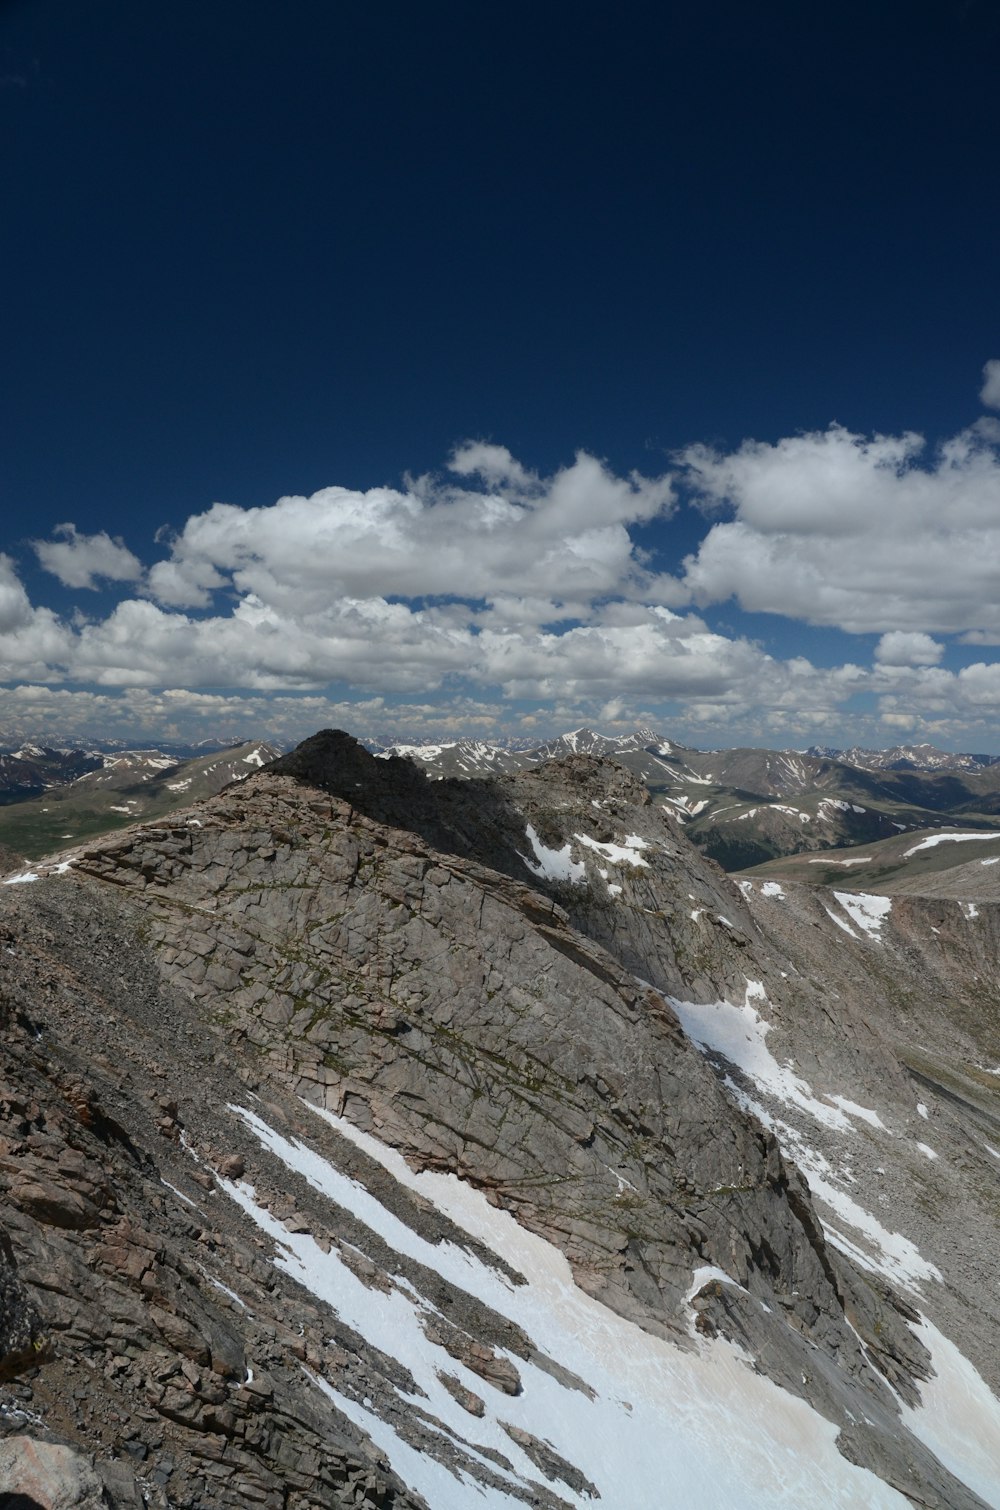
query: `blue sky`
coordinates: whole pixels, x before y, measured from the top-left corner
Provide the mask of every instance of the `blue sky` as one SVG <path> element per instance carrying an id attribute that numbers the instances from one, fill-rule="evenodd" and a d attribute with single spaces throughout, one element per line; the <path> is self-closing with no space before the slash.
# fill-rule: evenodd
<path id="1" fill-rule="evenodd" d="M 1000 751 L 1000 188 L 995 126 L 1000 14 L 993 0 L 842 3 L 539 5 L 257 3 L 10 0 L 0 10 L 0 191 L 5 302 L 0 463 L 0 739 L 305 734 L 329 722 L 385 739 L 547 734 L 586 721 L 610 730 L 646 722 L 689 744 L 884 744 L 925 738 L 947 747 Z"/>

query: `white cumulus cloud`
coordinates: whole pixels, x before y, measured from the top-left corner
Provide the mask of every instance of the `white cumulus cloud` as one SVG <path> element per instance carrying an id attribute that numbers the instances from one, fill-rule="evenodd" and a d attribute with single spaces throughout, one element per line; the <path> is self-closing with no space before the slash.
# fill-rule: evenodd
<path id="1" fill-rule="evenodd" d="M 147 574 L 120 540 L 62 525 L 50 541 L 33 543 L 41 563 L 71 589 L 119 582 L 114 607 L 64 617 L 31 602 L 12 558 L 0 555 L 0 685 L 11 728 L 51 711 L 55 726 L 193 728 L 210 719 L 234 729 L 302 733 L 329 722 L 357 725 L 347 710 L 364 708 L 373 738 L 532 730 L 601 719 L 741 734 L 759 740 L 861 742 L 859 728 L 909 728 L 927 737 L 1000 719 L 1000 667 L 985 662 L 949 671 L 942 636 L 953 633 L 967 643 L 1000 644 L 1000 420 L 986 418 L 931 452 L 918 435 L 862 437 L 839 427 L 767 443 L 748 441 L 728 452 L 691 446 L 666 477 L 620 476 L 585 451 L 550 476 L 535 473 L 494 442 L 470 441 L 453 451 L 447 472 L 362 491 L 335 486 L 254 509 L 219 503 L 188 519 Z M 708 622 L 700 607 L 734 598 L 746 609 L 880 636 L 870 665 L 815 666 L 803 655 L 780 655 L 738 629 Z M 684 489 L 715 516 L 680 578 L 667 576 L 637 544 L 637 527 L 657 522 L 665 535 Z"/>
<path id="2" fill-rule="evenodd" d="M 909 631 L 892 631 L 882 636 L 875 650 L 875 661 L 890 666 L 926 666 L 937 665 L 943 657 L 944 646 L 925 633 Z"/>
<path id="3" fill-rule="evenodd" d="M 680 457 L 689 486 L 705 506 L 731 509 L 732 517 L 713 524 L 697 551 L 686 559 L 683 584 L 692 602 L 703 605 L 734 598 L 746 611 L 774 613 L 852 632 L 1000 632 L 1000 422 L 986 418 L 929 453 L 917 435 L 863 437 L 838 426 L 771 443 L 748 441 L 729 454 L 694 446 Z"/>
<path id="4" fill-rule="evenodd" d="M 31 604 L 10 560 L 0 568 L 0 618 L 9 625 L 0 672 L 40 684 L 68 681 L 98 689 L 122 688 L 134 709 L 171 686 L 202 696 L 316 694 L 335 686 L 366 700 L 479 697 L 547 704 L 579 719 L 589 709 L 630 709 L 678 700 L 702 722 L 738 717 L 756 703 L 806 713 L 836 706 L 851 697 L 866 675 L 855 666 L 819 671 L 803 658 L 778 661 L 748 638 L 716 632 L 694 612 L 677 613 L 665 601 L 678 597 L 678 583 L 651 570 L 629 527 L 669 516 L 675 505 L 670 478 L 620 477 L 584 451 L 550 477 L 531 472 L 499 445 L 474 441 L 454 451 L 449 477 L 409 479 L 404 489 L 378 488 L 361 493 L 336 486 L 249 510 L 221 503 L 189 519 L 143 582 L 143 596 L 126 597 L 105 614 L 65 621 Z M 91 588 L 97 574 L 133 573 L 136 559 L 106 535 L 84 536 L 66 526 L 63 539 L 35 548 L 64 582 Z"/>
<path id="5" fill-rule="evenodd" d="M 139 582 L 143 574 L 142 564 L 120 539 L 113 539 L 104 531 L 91 535 L 80 534 L 72 522 L 55 526 L 53 540 L 32 542 L 40 564 L 69 588 L 97 589 L 97 579 L 126 582 Z"/>
<path id="6" fill-rule="evenodd" d="M 152 567 L 148 588 L 160 602 L 181 607 L 206 607 L 214 591 L 226 582 L 279 612 L 321 611 L 333 597 L 372 598 L 546 599 L 578 607 L 596 597 L 625 592 L 656 596 L 656 583 L 635 550 L 627 526 L 668 513 L 673 505 L 669 479 L 619 478 L 586 452 L 548 479 L 528 472 L 501 447 L 476 442 L 457 450 L 450 465 L 456 476 L 481 478 L 482 486 L 470 487 L 426 477 L 414 480 L 405 491 L 379 487 L 363 492 L 329 486 L 308 497 L 288 496 L 269 507 L 245 509 L 222 503 L 190 519 L 173 543 L 170 561 Z"/>
<path id="7" fill-rule="evenodd" d="M 0 633 L 7 635 L 24 628 L 32 621 L 33 609 L 27 594 L 18 576 L 14 561 L 7 554 L 0 554 Z"/>

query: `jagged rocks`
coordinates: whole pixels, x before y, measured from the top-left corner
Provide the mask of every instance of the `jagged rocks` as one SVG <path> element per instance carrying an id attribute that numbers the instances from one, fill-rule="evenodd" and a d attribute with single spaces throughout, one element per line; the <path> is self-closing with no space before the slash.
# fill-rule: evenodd
<path id="1" fill-rule="evenodd" d="M 425 1322 L 424 1330 L 428 1340 L 443 1347 L 448 1354 L 504 1394 L 515 1396 L 521 1393 L 521 1381 L 516 1367 L 493 1349 L 439 1319 L 429 1320 Z"/>
<path id="2" fill-rule="evenodd" d="M 453 1376 L 443 1371 L 438 1371 L 438 1378 L 453 1397 L 463 1408 L 475 1417 L 482 1417 L 485 1413 L 485 1404 L 482 1398 Z"/>
<path id="3" fill-rule="evenodd" d="M 504 1428 L 513 1441 L 523 1448 L 532 1461 L 537 1465 L 549 1480 L 560 1481 L 579 1494 L 592 1499 L 599 1499 L 600 1495 L 596 1487 L 577 1469 L 558 1454 L 551 1445 L 533 1434 L 506 1423 Z"/>

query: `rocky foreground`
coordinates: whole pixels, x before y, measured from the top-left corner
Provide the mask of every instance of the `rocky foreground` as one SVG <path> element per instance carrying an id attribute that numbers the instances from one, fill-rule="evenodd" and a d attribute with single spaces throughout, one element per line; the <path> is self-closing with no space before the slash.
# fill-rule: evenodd
<path id="1" fill-rule="evenodd" d="M 0 1477 L 0 1490 L 45 1504 L 179 1507 L 544 1506 L 1000 1505 L 997 1348 L 998 906 L 944 898 L 868 899 L 757 880 L 735 885 L 696 852 L 636 778 L 613 761 L 580 756 L 488 782 L 428 781 L 406 760 L 375 760 L 345 735 L 326 733 L 201 806 L 95 844 L 0 890 Z"/>

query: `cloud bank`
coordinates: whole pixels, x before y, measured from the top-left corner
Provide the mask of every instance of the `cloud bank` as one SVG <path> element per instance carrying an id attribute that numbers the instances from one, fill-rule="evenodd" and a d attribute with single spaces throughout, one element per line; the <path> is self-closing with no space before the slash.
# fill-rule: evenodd
<path id="1" fill-rule="evenodd" d="M 949 644 L 1000 644 L 1000 420 L 985 417 L 932 450 L 918 434 L 859 436 L 839 426 L 773 442 L 748 441 L 729 451 L 689 446 L 657 476 L 619 476 L 586 451 L 549 477 L 532 471 L 499 445 L 472 441 L 456 448 L 445 472 L 363 492 L 335 486 L 252 509 L 221 502 L 187 519 L 147 568 L 122 540 L 65 524 L 32 545 L 40 566 L 81 599 L 68 614 L 31 602 L 13 556 L 0 556 L 0 683 L 0 722 L 23 729 L 32 716 L 90 729 L 126 717 L 148 729 L 226 723 L 295 736 L 322 722 L 374 722 L 401 734 L 521 731 L 586 717 L 668 719 L 690 730 L 757 728 L 798 741 L 852 716 L 928 732 L 984 725 L 1000 715 L 1000 664 L 945 665 Z M 794 650 L 795 621 L 862 637 L 838 665 L 819 665 Z M 708 516 L 705 536 L 676 573 L 662 569 L 649 542 L 663 546 L 694 506 Z M 783 624 L 780 655 L 731 624 L 733 603 Z M 1000 361 L 986 365 L 983 403 L 992 403 Z"/>

